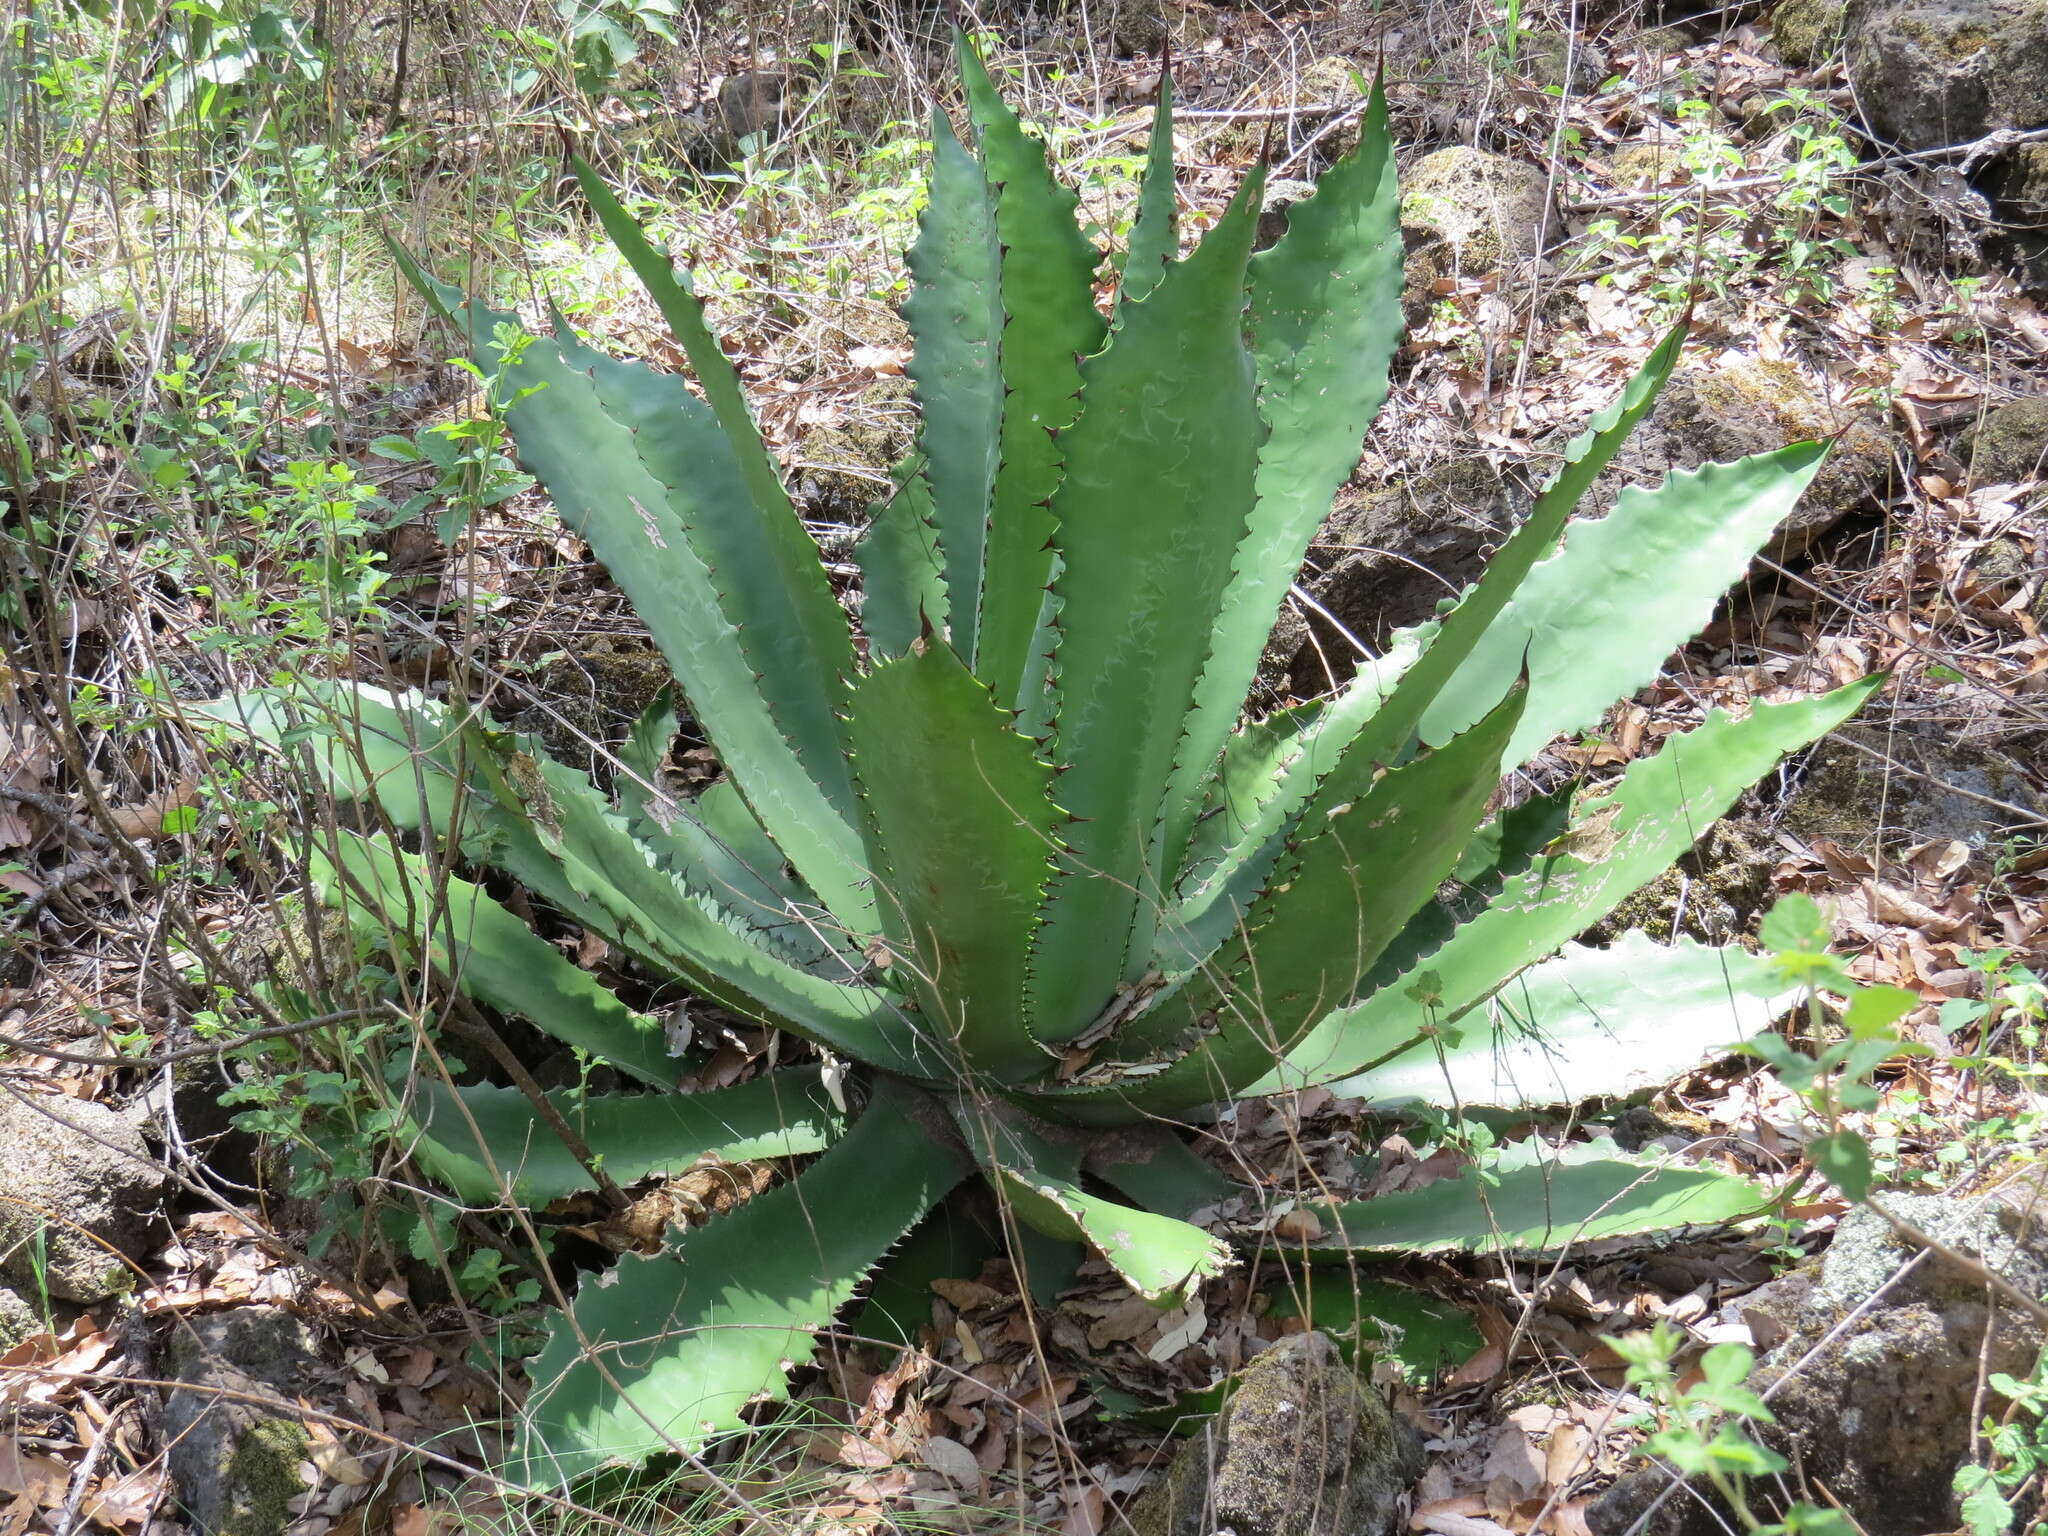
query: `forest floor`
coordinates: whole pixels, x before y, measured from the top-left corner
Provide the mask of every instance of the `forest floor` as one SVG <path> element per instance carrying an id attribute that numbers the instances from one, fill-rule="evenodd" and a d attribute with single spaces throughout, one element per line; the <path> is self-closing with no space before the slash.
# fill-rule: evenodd
<path id="1" fill-rule="evenodd" d="M 287 1501 L 294 1536 L 671 1521 L 848 1530 L 1026 1524 L 1087 1536 L 1121 1523 L 1211 1386 L 1316 1311 L 1318 1288 L 1270 1254 L 1162 1315 L 1090 1267 L 1040 1302 L 1009 1259 L 940 1286 L 913 1350 L 844 1337 L 801 1379 L 796 1413 L 719 1464 L 562 1513 L 509 1501 L 474 1472 L 519 1381 L 498 1362 L 531 1335 L 517 1262 L 420 1214 L 401 1154 L 344 1112 L 373 1042 L 283 1043 L 236 1082 L 255 1146 L 206 1107 L 221 1085 L 193 1040 L 264 1023 L 226 986 L 213 1018 L 169 1020 L 173 982 L 231 974 L 301 985 L 322 927 L 265 831 L 301 787 L 220 773 L 177 704 L 293 670 L 408 687 L 452 676 L 567 754 L 602 759 L 661 686 L 643 631 L 586 550 L 488 443 L 473 456 L 476 396 L 372 239 L 381 220 L 533 315 L 540 292 L 620 351 L 662 357 L 660 324 L 563 193 L 554 122 L 476 104 L 466 55 L 421 19 L 404 131 L 272 113 L 204 186 L 165 177 L 132 101 L 84 132 L 129 66 L 66 80 L 67 132 L 16 136 L 11 234 L 60 276 L 62 324 L 12 334 L 70 393 L 30 418 L 43 506 L 89 509 L 84 535 L 37 523 L 9 569 L 9 651 L 0 697 L 0 881 L 13 893 L 0 1030 L 7 1093 L 178 1108 L 140 1117 L 163 1169 L 160 1229 L 123 1294 L 76 1304 L 31 1295 L 39 1316 L 0 1356 L 0 1536 L 100 1527 L 127 1536 L 180 1523 L 160 1421 L 165 1329 L 261 1305 L 306 1322 L 320 1382 L 302 1403 L 312 1481 Z M 1530 769 L 1543 782 L 1608 777 L 1714 707 L 1806 694 L 1883 669 L 1892 680 L 1854 732 L 1790 765 L 1630 914 L 1657 933 L 1748 940 L 1777 896 L 1818 897 L 1853 975 L 1918 997 L 1871 1107 L 1852 1113 L 1885 1191 L 1955 1195 L 1986 1186 L 2048 1145 L 2038 1081 L 2048 937 L 2048 470 L 1984 430 L 2000 406 L 2048 394 L 2048 313 L 2003 266 L 1953 184 L 1866 141 L 1838 56 L 1785 61 L 1765 19 L 1740 6 L 1670 26 L 1623 14 L 1574 31 L 1538 12 L 1309 6 L 1274 13 L 1190 3 L 1077 19 L 993 19 L 996 55 L 1105 243 L 1122 238 L 1164 44 L 1178 94 L 1184 216 L 1196 233 L 1262 152 L 1281 181 L 1306 181 L 1343 150 L 1381 67 L 1405 170 L 1452 145 L 1496 155 L 1492 225 L 1412 277 L 1394 391 L 1267 670 L 1276 701 L 1319 688 L 1360 604 L 1427 609 L 1683 311 L 1692 316 L 1686 407 L 1653 432 L 1637 475 L 1819 434 L 1838 441 L 1826 516 L 1766 560 L 1659 682 Z M 813 46 L 854 37 L 810 15 L 692 17 L 615 81 L 583 142 L 693 266 L 829 559 L 841 560 L 912 424 L 900 300 L 929 101 L 947 98 L 943 54 L 892 27 L 864 54 Z M 1378 1382 L 1432 1446 L 1413 1523 L 1452 1536 L 1579 1531 L 1656 1419 L 1612 1341 L 1663 1322 L 1692 1350 L 1756 1338 L 1741 1298 L 1821 1251 L 1848 1207 L 1809 1166 L 1812 1117 L 1756 1062 L 1726 1062 L 1592 1115 L 1630 1143 L 1685 1146 L 1801 1194 L 1768 1227 L 1514 1262 L 1439 1255 L 1398 1267 L 1412 1310 L 1358 1328 Z M 1317 1195 L 1413 1189 L 1460 1165 L 1457 1127 L 1386 1121 L 1321 1089 L 1238 1111 L 1211 1139 L 1260 1199 L 1226 1218 L 1285 1233 Z M 700 1011 L 700 1081 L 738 1081 L 777 1048 L 765 1031 Z M 794 59 L 845 70 L 829 90 L 799 79 L 753 124 L 726 117 Z M 737 168 L 688 168 L 752 126 Z M 721 1198 L 710 1188 L 655 1191 L 670 1213 Z M 48 190 L 82 187 L 52 244 Z M 381 1187 L 367 1216 L 335 1189 Z M 557 928 L 586 965 L 608 957 Z"/>

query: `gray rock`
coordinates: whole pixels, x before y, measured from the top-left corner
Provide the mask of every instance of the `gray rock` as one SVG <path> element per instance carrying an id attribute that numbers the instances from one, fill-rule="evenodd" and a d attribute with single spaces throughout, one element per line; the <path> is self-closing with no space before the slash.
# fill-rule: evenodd
<path id="1" fill-rule="evenodd" d="M 40 1282 L 57 1298 L 85 1303 L 101 1301 L 128 1288 L 134 1273 L 121 1259 L 140 1260 L 150 1251 L 159 1223 L 163 1176 L 138 1131 L 127 1119 L 103 1105 L 61 1096 L 18 1097 L 0 1094 L 0 1191 L 11 1197 L 0 1205 L 0 1272 L 31 1287 Z"/>
<path id="2" fill-rule="evenodd" d="M 1779 1424 L 1758 1429 L 1759 1438 L 1791 1459 L 1807 1487 L 1826 1488 L 1869 1536 L 1917 1536 L 1961 1527 L 1952 1477 L 1969 1452 L 1981 1370 L 2029 1376 L 2044 1344 L 2042 1331 L 2015 1307 L 1987 1300 L 1987 1286 L 1970 1269 L 1931 1252 L 1914 1264 L 1917 1247 L 1867 1208 L 1845 1215 L 1821 1264 L 1770 1284 L 1738 1304 L 1762 1342 L 1777 1339 L 1750 1382 L 1767 1395 Z M 2033 1168 L 1988 1197 L 1887 1195 L 1885 1207 L 1953 1250 L 1980 1262 L 2031 1296 L 2048 1293 L 2048 1174 Z M 1659 1468 L 1629 1473 L 1587 1511 L 1595 1536 L 1618 1536 L 1644 1515 L 1670 1480 Z M 1687 1536 L 1721 1529 L 1717 1516 L 1688 1493 L 1667 1500 L 1647 1528 L 1655 1536 Z"/>
<path id="3" fill-rule="evenodd" d="M 1916 151 L 1973 140 L 1997 129 L 2028 129 L 2048 122 L 2048 0 L 1850 0 L 1845 20 L 1848 73 L 1859 106 L 1874 131 L 1902 149 Z"/>
<path id="4" fill-rule="evenodd" d="M 27 1338 L 46 1330 L 46 1322 L 40 1310 L 15 1289 L 0 1284 L 0 1353 L 4 1353 Z"/>
<path id="5" fill-rule="evenodd" d="M 244 1307 L 182 1325 L 169 1341 L 167 1373 L 181 1383 L 164 1401 L 164 1435 L 174 1487 L 197 1536 L 280 1536 L 295 1516 L 293 1505 L 318 1479 L 305 1476 L 311 1439 L 302 1421 L 288 1409 L 291 1397 L 306 1390 L 317 1364 L 310 1333 L 290 1314 L 271 1307 Z M 246 1400 L 251 1397 L 283 1399 L 275 1409 Z"/>
<path id="6" fill-rule="evenodd" d="M 1890 852 L 1933 839 L 1955 839 L 1979 847 L 2008 828 L 2048 814 L 2048 807 L 2017 763 L 1988 748 L 1851 724 L 1814 749 L 1780 818 L 1785 829 L 1809 841 L 1824 837 L 1856 852 Z"/>
<path id="7" fill-rule="evenodd" d="M 1537 29 L 1522 34 L 1517 61 L 1519 70 L 1538 85 L 1580 95 L 1592 93 L 1607 79 L 1611 64 L 1605 51 L 1588 39 L 1560 31 Z"/>
<path id="8" fill-rule="evenodd" d="M 1845 0 L 1784 0 L 1770 13 L 1769 36 L 1781 59 L 1794 68 L 1808 68 L 1829 58 L 1842 42 L 1846 10 Z"/>
<path id="9" fill-rule="evenodd" d="M 2048 477 L 2048 394 L 2035 394 L 2013 401 L 1989 413 L 1981 424 L 1964 433 L 1958 449 L 1975 485 L 2001 484 Z"/>
<path id="10" fill-rule="evenodd" d="M 1887 485 L 1892 463 L 1887 440 L 1867 414 L 1835 408 L 1817 382 L 1793 363 L 1734 356 L 1677 369 L 1648 418 L 1639 427 L 1589 494 L 1584 509 L 1596 514 L 1609 509 L 1625 483 L 1653 485 L 1670 472 L 1777 450 L 1799 441 L 1834 439 L 1834 448 L 1791 515 L 1784 521 L 1766 553 L 1777 560 L 1795 556 L 1844 515 L 1870 505 Z"/>
<path id="11" fill-rule="evenodd" d="M 1204 1536 L 1227 1531 L 1237 1536 L 1381 1536 L 1393 1528 L 1402 1497 L 1423 1469 L 1419 1437 L 1346 1363 L 1328 1336 L 1313 1332 L 1284 1339 L 1254 1359 L 1213 1428 L 1185 1444 L 1162 1481 L 1140 1498 L 1130 1517 L 1137 1536 Z"/>
<path id="12" fill-rule="evenodd" d="M 1967 1269 L 1932 1253 L 1896 1284 L 1891 1284 L 1918 1250 L 1870 1210 L 1844 1217 L 1811 1291 L 1789 1316 L 1789 1336 L 1772 1350 L 1756 1379 L 1797 1444 L 1804 1470 L 1845 1500 L 1871 1536 L 1955 1529 L 1961 1522 L 1952 1487 L 1954 1471 L 1967 1454 L 1980 1369 L 2026 1377 L 2041 1352 L 2042 1331 L 2010 1305 L 1988 1302 L 1984 1284 Z M 1885 1207 L 1947 1246 L 1984 1264 L 2032 1296 L 2048 1293 L 2048 1231 L 2043 1231 L 2042 1180 L 2037 1172 L 1988 1199 L 1891 1195 Z M 1887 1285 L 1876 1306 L 1810 1361 L 1792 1370 L 1828 1334 Z"/>
<path id="13" fill-rule="evenodd" d="M 1540 253 L 1546 237 L 1554 240 L 1561 231 L 1557 220 L 1549 216 L 1549 179 L 1542 168 L 1482 150 L 1460 146 L 1439 150 L 1420 159 L 1403 177 L 1400 221 L 1407 253 L 1405 284 L 1411 307 L 1423 303 L 1439 279 L 1480 277 L 1507 269 Z"/>

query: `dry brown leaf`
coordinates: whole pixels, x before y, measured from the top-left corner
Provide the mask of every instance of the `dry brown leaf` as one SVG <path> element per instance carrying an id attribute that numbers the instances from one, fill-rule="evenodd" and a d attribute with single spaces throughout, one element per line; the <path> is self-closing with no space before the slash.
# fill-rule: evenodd
<path id="1" fill-rule="evenodd" d="M 951 1278 L 941 1278 L 931 1281 L 931 1290 L 959 1310 L 967 1311 L 1003 1300 L 1003 1293 L 979 1281 Z"/>
<path id="2" fill-rule="evenodd" d="M 83 1509 L 89 1519 L 110 1529 L 123 1532 L 138 1530 L 165 1496 L 167 1475 L 163 1464 L 159 1462 L 120 1476 L 104 1479 L 84 1503 Z"/>
<path id="3" fill-rule="evenodd" d="M 1553 1489 L 1564 1488 L 1591 1466 L 1590 1454 L 1595 1444 L 1595 1436 L 1585 1425 L 1569 1421 L 1554 1429 L 1546 1449 L 1544 1473 L 1546 1482 Z"/>
<path id="4" fill-rule="evenodd" d="M 923 1463 L 961 1489 L 978 1489 L 982 1482 L 982 1469 L 974 1453 L 959 1441 L 946 1437 L 934 1437 L 924 1441 L 919 1453 Z"/>
<path id="5" fill-rule="evenodd" d="M 143 800 L 111 808 L 108 817 L 112 830 L 130 841 L 149 841 L 166 835 L 167 827 L 175 813 L 195 806 L 198 801 L 199 785 L 196 778 L 188 777 L 180 780 L 169 788 Z"/>
<path id="6" fill-rule="evenodd" d="M 46 1454 L 23 1450 L 18 1441 L 11 1436 L 0 1439 L 0 1493 L 24 1496 L 48 1508 L 62 1502 L 71 1477 L 70 1469 L 62 1462 Z"/>
<path id="7" fill-rule="evenodd" d="M 1102 1529 L 1106 1502 L 1104 1492 L 1098 1484 L 1091 1482 L 1078 1487 L 1070 1487 L 1067 1493 L 1066 1510 L 1060 1525 L 1060 1536 L 1095 1536 Z"/>
<path id="8" fill-rule="evenodd" d="M 1300 1206 L 1277 1217 L 1271 1226 L 1272 1235 L 1281 1241 L 1292 1243 L 1306 1243 L 1315 1241 L 1323 1235 L 1323 1224 L 1314 1211 Z"/>

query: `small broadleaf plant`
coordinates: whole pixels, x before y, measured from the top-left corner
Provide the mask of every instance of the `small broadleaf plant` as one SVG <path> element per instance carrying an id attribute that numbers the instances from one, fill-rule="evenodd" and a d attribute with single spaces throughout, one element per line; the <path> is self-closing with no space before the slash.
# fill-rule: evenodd
<path id="1" fill-rule="evenodd" d="M 1237 1187 L 1192 1151 L 1179 1128 L 1237 1097 L 1325 1084 L 1381 1105 L 1546 1106 L 1642 1089 L 1770 1020 L 1759 964 L 1740 950 L 1629 937 L 1603 950 L 1570 942 L 1669 865 L 1761 774 L 1850 715 L 1876 684 L 1709 718 L 1594 794 L 1554 793 L 1489 816 L 1503 774 L 1656 676 L 1791 508 L 1824 455 L 1807 443 L 1627 491 L 1603 520 L 1567 521 L 1676 364 L 1675 333 L 1579 439 L 1479 582 L 1324 698 L 1245 718 L 1269 629 L 1384 397 L 1400 330 L 1401 236 L 1384 98 L 1271 248 L 1253 252 L 1264 171 L 1256 168 L 1190 255 L 1178 255 L 1169 94 L 1163 86 L 1135 221 L 1105 320 L 1075 202 L 961 40 L 970 144 L 935 114 L 930 198 L 908 266 L 920 435 L 860 544 L 858 623 L 849 620 L 689 284 L 587 168 L 578 173 L 597 216 L 666 319 L 696 382 L 590 348 L 563 321 L 536 337 L 399 258 L 495 381 L 518 453 L 647 624 L 723 774 L 694 795 L 664 780 L 676 710 L 663 699 L 630 736 L 609 789 L 463 706 L 347 686 L 232 701 L 255 735 L 314 753 L 334 786 L 402 832 L 432 835 L 435 867 L 384 833 L 326 835 L 311 856 L 327 898 L 408 944 L 413 962 L 603 1062 L 645 1091 L 556 1095 L 546 1115 L 519 1088 L 422 1087 L 409 1127 L 419 1163 L 463 1200 L 535 1204 L 720 1158 L 817 1155 L 794 1180 L 583 1283 L 535 1361 L 510 1475 L 553 1485 L 735 1431 L 902 1240 L 965 1178 L 984 1177 L 1024 1229 L 1091 1251 L 1161 1307 L 1231 1262 L 1230 1246 L 1184 1219 Z M 1328 1211 L 1311 1256 L 1542 1249 L 1754 1213 L 1764 1195 L 1726 1172 L 1628 1159 L 1606 1144 L 1505 1154 L 1471 1176 Z M 493 867 L 646 969 L 817 1051 L 735 1087 L 682 1095 L 665 1034 L 442 859 Z"/>

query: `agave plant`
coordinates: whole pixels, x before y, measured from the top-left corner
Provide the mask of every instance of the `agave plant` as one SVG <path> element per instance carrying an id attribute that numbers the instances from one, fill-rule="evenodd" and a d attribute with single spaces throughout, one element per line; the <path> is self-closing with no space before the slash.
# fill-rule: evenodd
<path id="1" fill-rule="evenodd" d="M 684 1095 L 662 1027 L 598 984 L 487 892 L 377 834 L 328 837 L 314 859 L 329 899 L 404 937 L 413 961 L 614 1068 L 645 1091 L 551 1096 L 488 1084 L 420 1089 L 409 1127 L 420 1163 L 466 1201 L 538 1203 L 719 1158 L 816 1156 L 795 1179 L 584 1284 L 536 1361 L 513 1472 L 539 1484 L 697 1444 L 740 1425 L 889 1253 L 963 1179 L 985 1177 L 1025 1228 L 1089 1249 L 1162 1307 L 1232 1261 L 1230 1246 L 1184 1218 L 1235 1191 L 1178 1129 L 1245 1095 L 1327 1083 L 1380 1104 L 1543 1105 L 1629 1091 L 1679 1071 L 1772 1015 L 1744 952 L 1631 937 L 1603 950 L 1570 942 L 1665 868 L 1776 760 L 1844 720 L 1875 684 L 1709 719 L 1595 791 L 1538 796 L 1490 816 L 1503 773 L 1656 676 L 1794 503 L 1824 453 L 1809 443 L 1626 492 L 1604 520 L 1566 521 L 1675 365 L 1675 333 L 1580 439 L 1479 582 L 1327 697 L 1243 718 L 1274 617 L 1385 393 L 1398 332 L 1401 237 L 1384 102 L 1271 248 L 1253 254 L 1263 170 L 1181 258 L 1165 89 L 1108 320 L 1075 202 L 962 43 L 971 150 L 935 115 L 929 203 L 909 262 L 920 436 L 861 543 L 859 625 L 850 623 L 687 281 L 587 170 L 584 192 L 686 355 L 696 382 L 592 350 L 562 320 L 540 337 L 408 266 L 494 379 L 520 454 L 647 623 L 724 775 L 692 797 L 662 776 L 676 721 L 666 698 L 634 730 L 609 788 L 461 707 L 349 687 L 237 706 L 265 735 L 313 746 L 333 784 L 470 865 L 490 865 L 651 972 L 816 1049 L 742 1086 Z M 1729 1174 L 1589 1146 L 1326 1212 L 1315 1257 L 1449 1247 L 1526 1250 L 1753 1213 L 1760 1192 Z"/>

